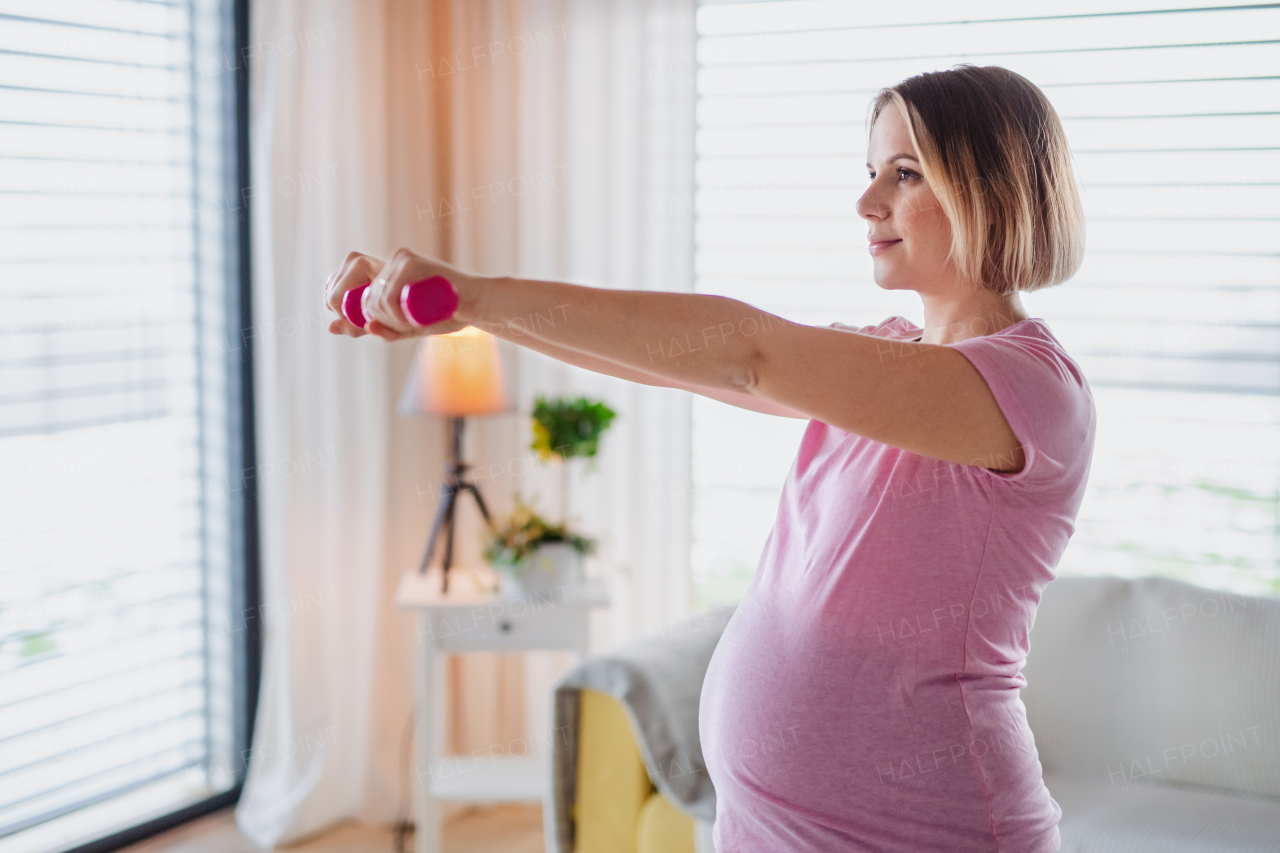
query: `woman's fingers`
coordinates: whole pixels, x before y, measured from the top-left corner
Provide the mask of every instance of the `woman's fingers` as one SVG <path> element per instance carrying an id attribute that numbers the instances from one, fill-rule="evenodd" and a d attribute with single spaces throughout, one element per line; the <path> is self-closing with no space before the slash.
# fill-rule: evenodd
<path id="1" fill-rule="evenodd" d="M 426 261 L 411 251 L 403 248 L 397 250 L 379 271 L 364 295 L 365 312 L 371 321 L 377 320 L 382 327 L 401 333 L 414 333 L 418 329 L 404 317 L 400 303 L 400 293 L 406 285 L 423 277 L 416 274 Z"/>
<path id="2" fill-rule="evenodd" d="M 384 325 L 376 319 L 370 319 L 368 327 L 369 332 L 388 341 L 395 341 L 403 338 L 415 336 L 411 333 L 401 332 Z"/>
<path id="3" fill-rule="evenodd" d="M 353 337 L 360 337 L 369 333 L 367 329 L 363 329 L 353 324 L 343 316 L 334 320 L 330 325 L 329 329 L 331 333 L 336 334 L 347 335 Z"/>
<path id="4" fill-rule="evenodd" d="M 338 289 L 339 283 L 353 262 L 355 253 L 351 253 L 342 262 L 336 270 L 327 279 L 325 287 L 325 303 L 327 308 L 342 317 L 341 304 L 343 292 Z"/>
<path id="5" fill-rule="evenodd" d="M 345 316 L 342 309 L 343 299 L 348 291 L 370 283 L 384 264 L 380 258 L 352 251 L 326 282 L 325 303 L 327 308 L 339 316 L 330 326 L 330 332 L 334 334 L 344 334 L 355 337 L 366 335 L 367 331 L 351 323 Z"/>

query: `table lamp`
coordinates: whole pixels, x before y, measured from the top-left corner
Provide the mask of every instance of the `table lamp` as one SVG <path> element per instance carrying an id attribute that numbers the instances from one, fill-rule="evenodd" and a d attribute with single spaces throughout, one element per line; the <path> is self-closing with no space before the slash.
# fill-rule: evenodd
<path id="1" fill-rule="evenodd" d="M 420 565 L 420 572 L 427 572 L 441 531 L 445 534 L 442 592 L 447 592 L 453 547 L 455 510 L 460 492 L 471 492 L 486 522 L 490 522 L 490 515 L 478 489 L 465 475 L 469 466 L 461 460 L 463 430 L 466 417 L 496 414 L 513 410 L 501 368 L 497 340 L 472 325 L 453 333 L 426 337 L 421 342 L 398 404 L 398 413 L 407 416 L 435 415 L 449 418 L 451 452 L 439 504 Z"/>

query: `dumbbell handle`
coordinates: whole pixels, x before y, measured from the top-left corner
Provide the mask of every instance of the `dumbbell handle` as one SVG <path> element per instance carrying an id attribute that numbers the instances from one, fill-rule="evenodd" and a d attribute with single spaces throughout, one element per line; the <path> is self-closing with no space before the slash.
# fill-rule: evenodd
<path id="1" fill-rule="evenodd" d="M 400 303 L 403 314 L 411 322 L 422 328 L 451 318 L 458 308 L 457 290 L 446 277 L 437 275 L 407 285 L 400 291 Z M 350 322 L 361 328 L 366 328 L 368 320 L 360 302 L 369 283 L 345 292 L 342 303 L 342 312 Z"/>

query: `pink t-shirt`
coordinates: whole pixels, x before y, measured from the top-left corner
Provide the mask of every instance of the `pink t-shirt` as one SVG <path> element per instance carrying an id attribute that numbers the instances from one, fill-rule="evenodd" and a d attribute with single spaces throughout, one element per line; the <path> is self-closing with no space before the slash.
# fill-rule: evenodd
<path id="1" fill-rule="evenodd" d="M 983 376 L 1024 449 L 1026 464 L 1013 474 L 921 456 L 810 419 L 782 492 L 777 517 L 748 590 L 724 631 L 706 672 L 699 709 L 701 746 L 717 800 L 714 838 L 718 853 L 809 851 L 1057 853 L 1061 810 L 1046 786 L 1019 690 L 1037 605 L 1073 530 L 1090 466 L 1096 424 L 1092 395 L 1083 375 L 1042 320 L 1032 317 L 994 333 L 953 344 Z M 915 340 L 923 330 L 895 316 L 873 327 L 832 326 L 885 338 L 883 357 L 905 371 L 928 367 L 893 341 Z"/>

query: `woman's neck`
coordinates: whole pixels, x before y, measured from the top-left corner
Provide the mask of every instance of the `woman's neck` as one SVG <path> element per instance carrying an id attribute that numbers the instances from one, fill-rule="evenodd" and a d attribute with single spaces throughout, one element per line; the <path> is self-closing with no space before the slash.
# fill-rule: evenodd
<path id="1" fill-rule="evenodd" d="M 949 344 L 969 338 L 990 334 L 1029 317 L 1021 302 L 1019 293 L 999 294 L 985 289 L 980 291 L 957 294 L 922 294 L 925 322 L 922 343 Z"/>

